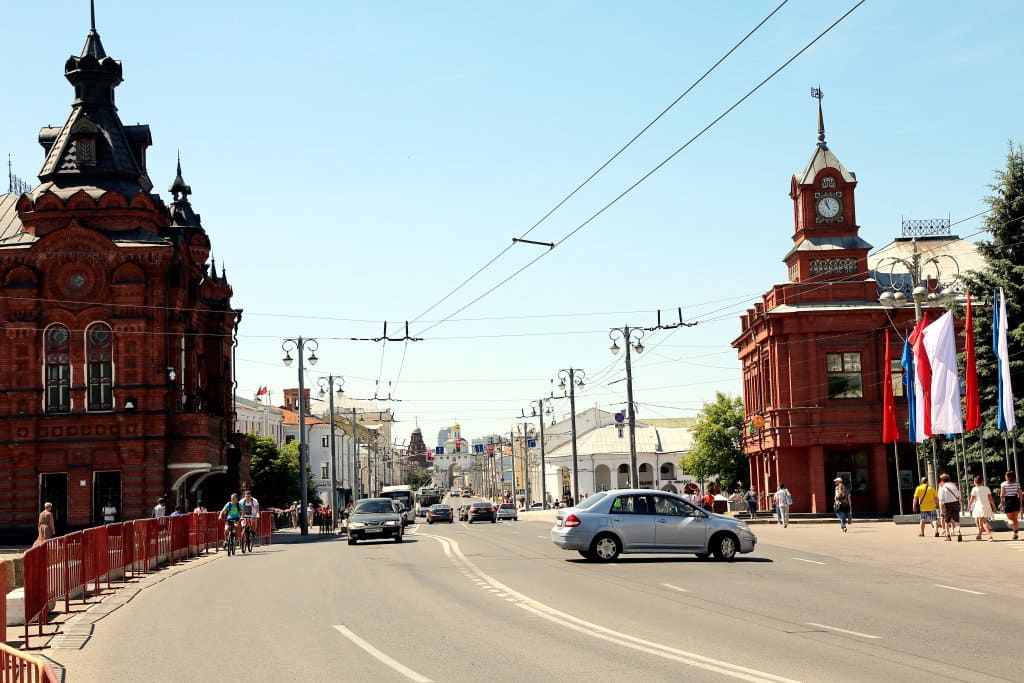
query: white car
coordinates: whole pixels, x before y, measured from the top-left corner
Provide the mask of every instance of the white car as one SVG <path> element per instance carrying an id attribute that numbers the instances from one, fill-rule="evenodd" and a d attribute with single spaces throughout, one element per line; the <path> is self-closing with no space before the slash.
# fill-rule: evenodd
<path id="1" fill-rule="evenodd" d="M 514 504 L 508 503 L 503 503 L 497 506 L 497 520 L 510 519 L 517 522 L 517 512 Z"/>

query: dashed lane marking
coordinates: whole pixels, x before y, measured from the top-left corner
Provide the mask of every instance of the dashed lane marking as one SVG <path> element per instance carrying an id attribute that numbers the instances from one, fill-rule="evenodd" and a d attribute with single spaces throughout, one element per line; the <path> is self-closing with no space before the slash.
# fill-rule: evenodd
<path id="1" fill-rule="evenodd" d="M 820 565 L 825 565 L 828 563 L 798 557 L 794 557 L 790 559 L 804 562 L 809 563 Z"/>
<path id="2" fill-rule="evenodd" d="M 668 583 L 660 584 L 665 587 L 675 591 L 684 593 L 689 592 L 688 590 Z"/>
<path id="3" fill-rule="evenodd" d="M 826 625 L 813 622 L 806 622 L 808 625 L 837 632 L 868 639 L 881 639 L 881 636 L 877 636 L 859 632 Z"/>
<path id="4" fill-rule="evenodd" d="M 977 595 L 986 595 L 987 593 L 972 590 L 939 584 L 933 584 L 934 588 L 935 587 L 961 592 Z"/>
<path id="5" fill-rule="evenodd" d="M 386 654 L 353 632 L 343 625 L 335 625 L 332 627 L 353 643 L 378 660 L 400 674 L 417 683 L 433 683 L 432 679 L 422 675 L 405 666 L 396 660 Z"/>

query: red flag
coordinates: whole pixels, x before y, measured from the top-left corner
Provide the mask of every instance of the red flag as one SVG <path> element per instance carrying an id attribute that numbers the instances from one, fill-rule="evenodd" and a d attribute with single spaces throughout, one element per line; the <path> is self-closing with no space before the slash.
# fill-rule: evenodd
<path id="1" fill-rule="evenodd" d="M 884 365 L 882 369 L 883 397 L 883 412 L 882 443 L 897 442 L 899 438 L 894 406 L 894 397 L 892 385 L 891 352 L 889 330 L 886 328 Z"/>
<path id="2" fill-rule="evenodd" d="M 268 391 L 267 387 L 264 385 L 260 387 L 256 393 L 256 398 L 258 399 L 262 396 L 267 395 Z"/>
<path id="3" fill-rule="evenodd" d="M 970 292 L 968 290 L 965 326 L 965 349 L 966 361 L 965 365 L 966 385 L 966 398 L 965 431 L 969 432 L 981 426 L 980 403 L 977 374 L 971 298 Z"/>
<path id="4" fill-rule="evenodd" d="M 915 384 L 921 389 L 916 401 L 921 419 L 921 428 L 926 437 L 933 437 L 931 418 L 931 365 L 924 346 L 924 330 L 928 323 L 927 318 L 927 312 L 920 319 L 908 338 L 910 344 L 913 350 L 915 369 Z"/>

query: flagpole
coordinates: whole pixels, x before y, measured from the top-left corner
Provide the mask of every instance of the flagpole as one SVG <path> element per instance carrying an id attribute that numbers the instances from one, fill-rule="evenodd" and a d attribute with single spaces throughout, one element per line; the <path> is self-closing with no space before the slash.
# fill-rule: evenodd
<path id="1" fill-rule="evenodd" d="M 902 517 L 904 513 L 903 502 L 903 497 L 900 478 L 899 456 L 898 449 L 898 444 L 896 440 L 892 442 L 893 444 L 896 472 L 897 494 L 899 509 L 899 513 Z"/>
<path id="2" fill-rule="evenodd" d="M 1014 470 L 1017 474 L 1018 478 L 1020 475 L 1020 471 L 1018 468 L 1017 443 L 1016 445 L 1017 437 L 1017 429 L 1014 425 L 1013 433 L 1012 446 L 1013 450 Z"/>
<path id="3" fill-rule="evenodd" d="M 984 480 L 984 485 L 988 485 L 987 473 L 984 450 L 984 443 L 983 439 L 982 430 L 979 429 L 978 432 L 979 440 L 980 458 L 982 471 L 982 475 Z"/>

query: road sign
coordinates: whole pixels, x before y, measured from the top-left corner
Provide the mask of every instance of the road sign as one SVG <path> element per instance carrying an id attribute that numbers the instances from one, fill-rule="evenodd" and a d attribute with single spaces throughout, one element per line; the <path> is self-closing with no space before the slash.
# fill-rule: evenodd
<path id="1" fill-rule="evenodd" d="M 535 439 L 528 439 L 527 444 L 528 448 L 533 448 L 537 446 L 537 440 Z"/>

